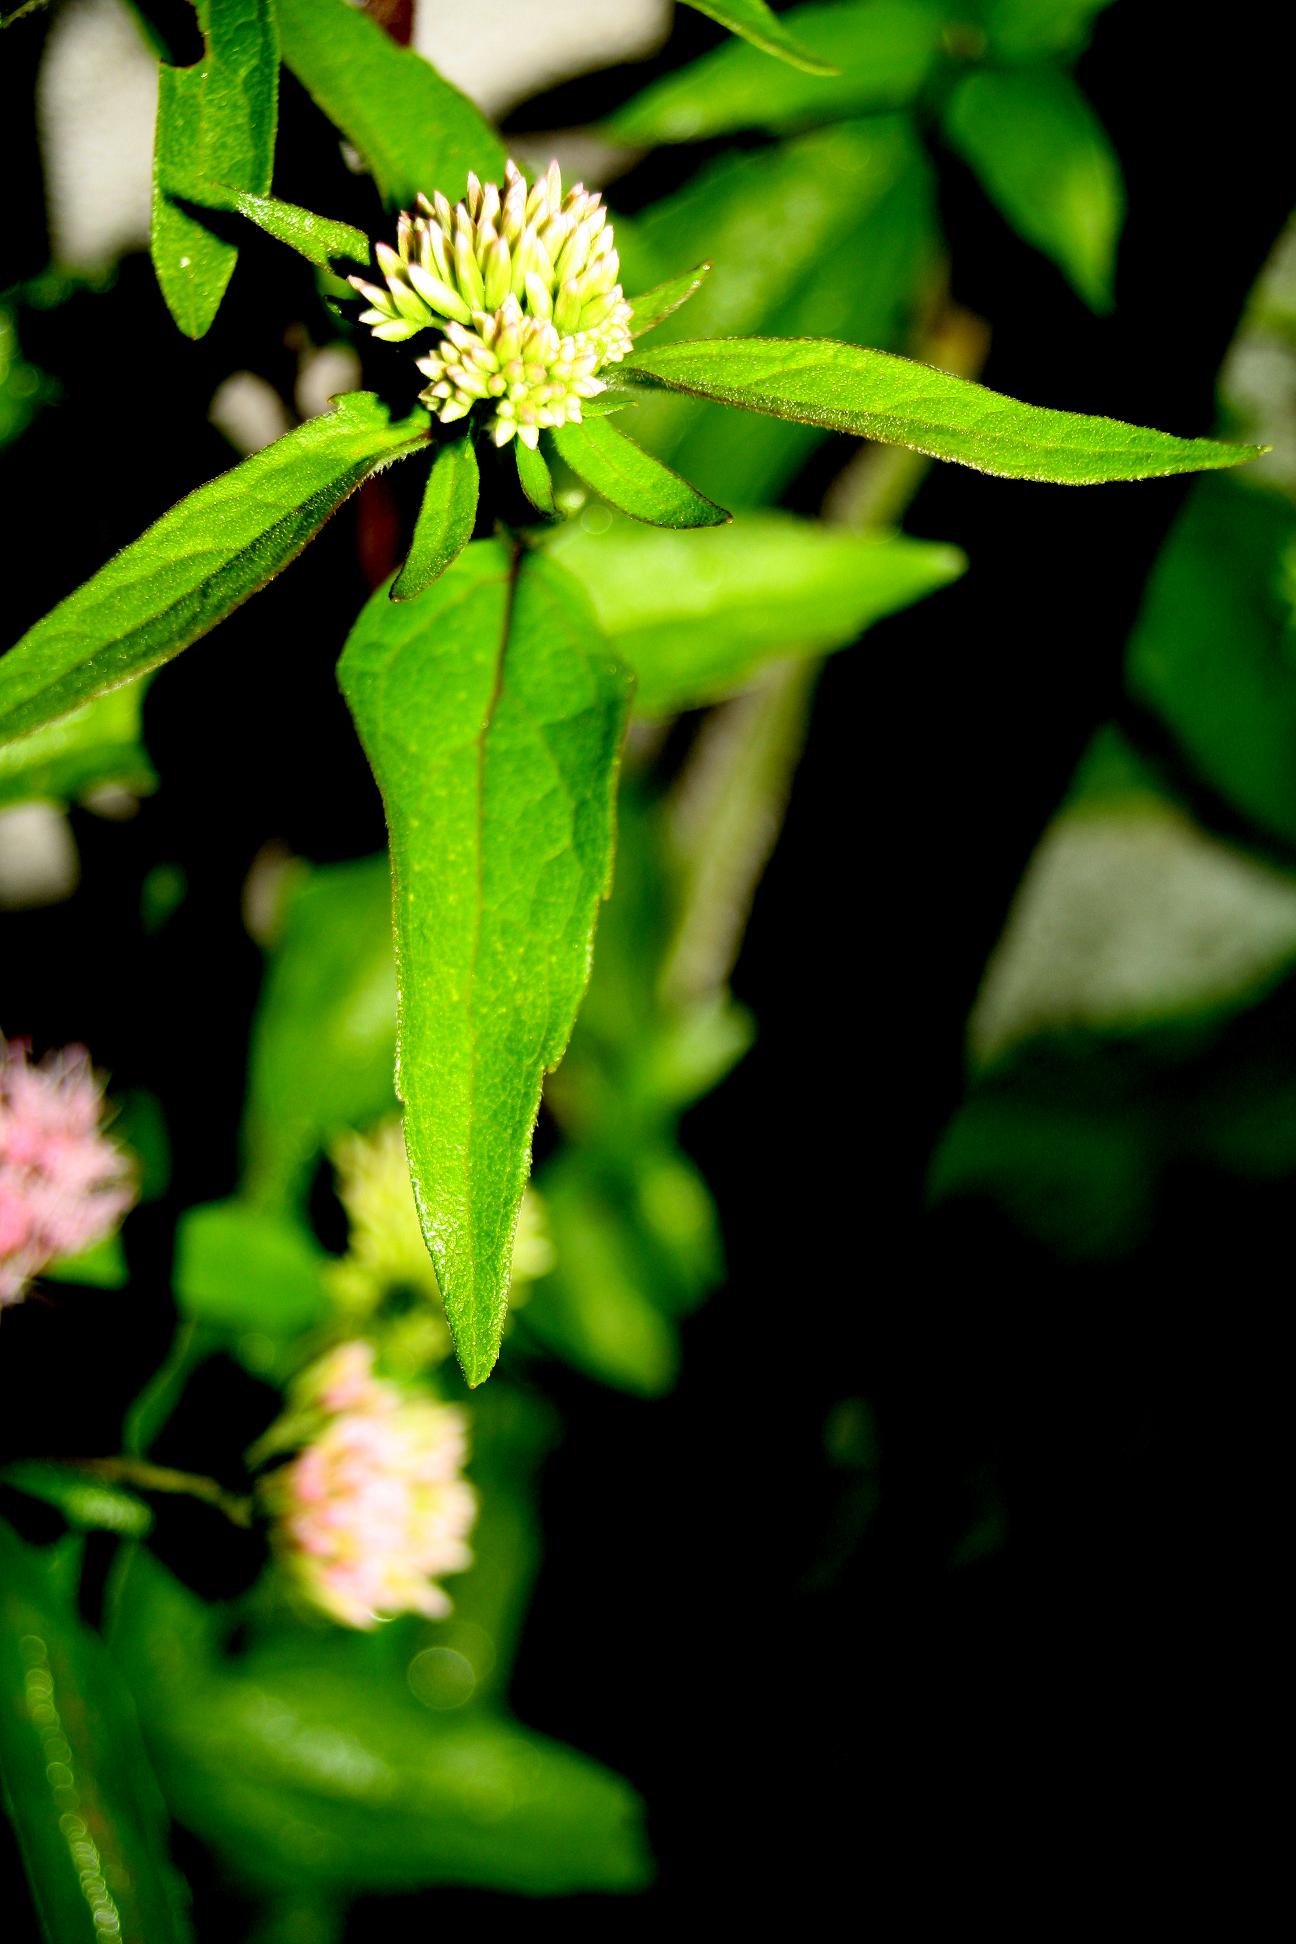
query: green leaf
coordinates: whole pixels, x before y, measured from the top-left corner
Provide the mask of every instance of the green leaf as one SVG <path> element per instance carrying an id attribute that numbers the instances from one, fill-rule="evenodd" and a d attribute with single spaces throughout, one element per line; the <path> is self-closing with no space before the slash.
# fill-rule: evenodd
<path id="1" fill-rule="evenodd" d="M 634 325 L 632 335 L 637 338 L 657 326 L 677 310 L 699 290 L 712 265 L 710 261 L 703 261 L 692 270 L 656 286 L 630 302 Z"/>
<path id="2" fill-rule="evenodd" d="M 165 1819 L 130 1701 L 105 1649 L 56 1593 L 43 1558 L 0 1523 L 0 1775 L 35 1904 L 50 1944 L 95 1944 L 110 1935 L 157 1944 L 185 1944 L 191 1935 L 166 1849 Z"/>
<path id="3" fill-rule="evenodd" d="M 154 1519 L 150 1508 L 133 1493 L 71 1466 L 33 1459 L 13 1461 L 0 1469 L 0 1483 L 55 1507 L 75 1529 L 108 1531 L 140 1538 L 150 1530 Z"/>
<path id="4" fill-rule="evenodd" d="M 325 1272 L 329 1259 L 307 1230 L 295 1221 L 234 1199 L 187 1210 L 178 1227 L 173 1282 L 180 1312 L 191 1320 L 223 1330 L 259 1332 L 273 1337 L 290 1336 L 314 1326 L 328 1311 Z"/>
<path id="5" fill-rule="evenodd" d="M 291 561 L 338 505 L 377 467 L 426 443 L 429 420 L 422 410 L 395 424 L 374 394 L 353 393 L 339 400 L 336 410 L 309 422 L 188 496 L 32 628 L 0 661 L 0 743 L 33 731 L 170 658 L 204 634 Z"/>
<path id="6" fill-rule="evenodd" d="M 319 268 L 328 269 L 337 258 L 366 264 L 370 255 L 370 242 L 365 233 L 348 224 L 323 217 L 301 207 L 270 197 L 237 190 L 228 198 L 229 206 L 278 241 L 293 249 Z"/>
<path id="7" fill-rule="evenodd" d="M 156 779 L 141 742 L 140 717 L 143 683 L 133 683 L 104 695 L 71 714 L 0 748 L 0 806 L 37 799 L 65 806 L 78 801 L 102 785 L 121 786 L 140 796 L 153 790 Z"/>
<path id="8" fill-rule="evenodd" d="M 549 518 L 556 517 L 556 508 L 552 480 L 547 463 L 538 448 L 531 448 L 515 437 L 513 444 L 519 483 L 524 494 L 537 511 Z"/>
<path id="9" fill-rule="evenodd" d="M 946 103 L 945 131 L 953 147 L 966 159 L 1010 224 L 1029 242 L 1055 261 L 1084 300 L 1099 313 L 1111 310 L 1116 246 L 1123 214 L 1124 196 L 1120 165 L 1104 130 L 1072 78 L 1053 67 L 1012 72 L 981 71 L 963 78 Z"/>
<path id="10" fill-rule="evenodd" d="M 465 434 L 439 446 L 429 474 L 409 554 L 390 592 L 394 601 L 411 600 L 426 591 L 451 565 L 470 541 L 476 516 L 480 486 L 479 467 L 471 437 Z"/>
<path id="11" fill-rule="evenodd" d="M 837 71 L 834 66 L 803 45 L 763 0 L 683 0 L 685 4 L 704 14 L 764 53 L 771 55 L 812 76 L 830 75 Z"/>
<path id="12" fill-rule="evenodd" d="M 304 1199 L 311 1166 L 330 1138 L 345 1129 L 362 1128 L 395 1111 L 396 986 L 392 941 L 390 872 L 386 855 L 311 869 L 290 888 L 280 937 L 272 955 L 253 1030 L 244 1136 L 247 1193 L 263 1206 L 292 1206 Z"/>
<path id="13" fill-rule="evenodd" d="M 554 564 L 532 556 L 514 564 L 500 542 L 477 542 L 417 605 L 393 605 L 380 590 L 363 611 L 340 662 L 339 676 L 384 798 L 391 840 L 401 1025 L 398 1077 L 416 1200 L 461 1364 L 470 1384 L 483 1382 L 495 1361 L 506 1304 L 514 1227 L 526 1175 L 543 1074 L 561 1058 L 588 977 L 594 917 L 610 880 L 615 777 L 628 703 L 628 678 L 605 647 L 581 589 Z"/>
<path id="14" fill-rule="evenodd" d="M 1080 52 L 1088 42 L 1091 22 L 1112 0 L 981 0 L 980 13 L 992 52 L 1002 59 L 1027 61 Z"/>
<path id="15" fill-rule="evenodd" d="M 608 130 L 615 140 L 634 146 L 697 141 L 749 128 L 785 132 L 844 117 L 906 106 L 918 96 L 940 56 L 943 26 L 939 12 L 917 0 L 868 0 L 863 4 L 805 6 L 782 16 L 800 43 L 822 61 L 834 63 L 840 71 L 821 78 L 786 68 L 773 69 L 752 47 L 732 42 L 652 84 L 612 116 Z"/>
<path id="16" fill-rule="evenodd" d="M 697 528 L 725 523 L 732 517 L 637 445 L 605 419 L 588 423 L 568 424 L 550 434 L 560 456 L 577 475 L 613 505 L 646 523 L 675 528 Z"/>
<path id="17" fill-rule="evenodd" d="M 79 1254 L 55 1259 L 41 1271 L 42 1279 L 104 1289 L 122 1289 L 129 1282 L 129 1271 L 120 1234 L 115 1233 L 104 1238 Z"/>
<path id="18" fill-rule="evenodd" d="M 667 714 L 714 700 L 740 686 L 770 659 L 783 654 L 819 655 L 851 644 L 875 620 L 909 605 L 959 577 L 967 563 L 957 549 L 893 534 L 852 534 L 781 513 L 746 516 L 731 527 L 680 537 L 616 521 L 605 533 L 589 533 L 573 522 L 555 533 L 548 548 L 588 589 L 601 626 L 637 677 L 636 706 L 648 714 Z"/>
<path id="19" fill-rule="evenodd" d="M 199 0 L 198 19 L 206 43 L 203 61 L 188 69 L 160 65 L 155 150 L 151 252 L 160 287 L 177 325 L 186 335 L 198 339 L 210 328 L 236 262 L 237 247 L 211 232 L 182 202 L 203 202 L 206 183 L 264 196 L 271 184 L 277 109 L 278 47 L 272 0 Z"/>
<path id="20" fill-rule="evenodd" d="M 430 195 L 438 187 L 454 200 L 462 193 L 468 171 L 500 181 L 506 152 L 499 139 L 471 103 L 414 50 L 396 45 L 372 17 L 340 0 L 277 0 L 283 59 L 323 111 L 360 152 L 387 203 L 410 206 L 420 191 Z"/>
<path id="21" fill-rule="evenodd" d="M 893 354 L 829 340 L 751 338 L 669 344 L 633 353 L 619 369 L 629 380 L 658 384 L 694 396 L 902 446 L 1003 477 L 1076 485 L 1157 477 L 1236 465 L 1257 456 L 1263 448 L 1175 436 L 1122 422 L 1033 406 Z"/>

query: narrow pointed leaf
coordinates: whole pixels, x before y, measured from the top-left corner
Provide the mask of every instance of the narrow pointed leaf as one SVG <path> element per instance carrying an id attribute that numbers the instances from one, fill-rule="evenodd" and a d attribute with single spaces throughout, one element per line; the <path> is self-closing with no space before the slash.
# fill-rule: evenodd
<path id="1" fill-rule="evenodd" d="M 596 913 L 610 881 L 615 778 L 629 698 L 629 679 L 602 639 L 579 584 L 542 557 L 513 562 L 501 542 L 473 544 L 421 602 L 398 606 L 378 592 L 360 616 L 339 665 L 340 680 L 383 795 L 390 834 L 400 1018 L 398 1081 L 416 1201 L 463 1371 L 473 1386 L 485 1380 L 496 1358 L 506 1305 L 513 1240 L 543 1076 L 562 1056 L 587 981 Z"/>
<path id="2" fill-rule="evenodd" d="M 234 190 L 229 199 L 230 206 L 275 239 L 296 251 L 318 267 L 328 269 L 337 258 L 364 264 L 370 259 L 370 242 L 365 233 L 348 224 L 323 217 L 301 207 L 271 197 Z"/>
<path id="3" fill-rule="evenodd" d="M 1090 307 L 1101 312 L 1111 309 L 1115 251 L 1125 201 L 1120 166 L 1103 127 L 1074 81 L 1061 69 L 1042 67 L 1009 72 L 982 71 L 966 76 L 954 91 L 945 109 L 945 130 L 954 148 L 965 158 L 1007 220 L 1023 238 L 1054 260 Z"/>
<path id="4" fill-rule="evenodd" d="M 677 528 L 707 527 L 727 522 L 732 516 L 647 453 L 606 420 L 561 427 L 552 434 L 557 451 L 574 472 L 613 505 L 648 524 Z"/>
<path id="5" fill-rule="evenodd" d="M 161 65 L 155 143 L 151 252 L 160 287 L 177 325 L 188 336 L 201 338 L 212 323 L 237 258 L 236 246 L 214 233 L 182 203 L 202 203 L 207 183 L 263 195 L 270 189 L 277 113 L 278 49 L 274 10 L 269 0 L 202 0 L 197 13 L 205 42 L 204 59 L 189 69 Z"/>
<path id="6" fill-rule="evenodd" d="M 1264 448 L 1177 436 L 1109 419 L 1033 406 L 893 354 L 829 340 L 738 338 L 668 344 L 634 354 L 619 368 L 629 380 L 664 386 L 693 396 L 901 446 L 1003 477 L 1076 485 L 1148 478 L 1228 467 L 1256 457 Z"/>
<path id="7" fill-rule="evenodd" d="M 0 1522 L 0 1776 L 37 1911 L 51 1944 L 90 1944 L 108 1937 L 159 1944 L 185 1944 L 191 1935 L 167 1853 L 164 1813 L 129 1697 L 107 1652 L 56 1591 L 45 1558 Z"/>
<path id="8" fill-rule="evenodd" d="M 764 0 L 685 0 L 685 4 L 704 14 L 755 47 L 811 75 L 820 76 L 837 72 L 835 66 L 801 44 Z"/>
<path id="9" fill-rule="evenodd" d="M 417 193 L 441 189 L 453 199 L 462 194 L 468 170 L 499 181 L 506 155 L 502 143 L 473 105 L 414 50 L 396 45 L 372 17 L 341 0 L 277 0 L 283 59 L 319 106 L 361 154 L 388 204 L 412 204 Z"/>
<path id="10" fill-rule="evenodd" d="M 395 424 L 374 394 L 354 393 L 341 398 L 335 411 L 309 422 L 192 493 L 40 621 L 0 661 L 0 742 L 26 734 L 167 660 L 208 631 L 290 562 L 341 502 L 377 467 L 427 442 L 429 420 L 423 411 Z"/>
<path id="11" fill-rule="evenodd" d="M 476 516 L 480 484 L 478 463 L 470 435 L 464 435 L 442 446 L 437 453 L 427 481 L 410 553 L 390 593 L 394 601 L 410 600 L 426 591 L 449 567 L 470 541 Z"/>
<path id="12" fill-rule="evenodd" d="M 538 448 L 532 449 L 516 438 L 513 442 L 519 482 L 523 492 L 537 511 L 550 518 L 555 517 L 556 509 L 552 480 L 547 463 Z"/>
<path id="13" fill-rule="evenodd" d="M 698 291 L 712 266 L 709 261 L 703 261 L 692 270 L 657 286 L 632 300 L 633 327 L 632 335 L 637 338 L 653 328 L 675 312 Z"/>

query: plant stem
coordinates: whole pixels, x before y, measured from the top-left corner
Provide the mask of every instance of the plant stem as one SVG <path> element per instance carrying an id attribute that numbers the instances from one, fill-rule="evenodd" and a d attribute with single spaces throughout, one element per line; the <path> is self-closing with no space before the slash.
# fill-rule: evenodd
<path id="1" fill-rule="evenodd" d="M 68 1460 L 70 1467 L 109 1481 L 132 1486 L 145 1492 L 185 1495 L 211 1505 L 238 1527 L 251 1527 L 253 1512 L 252 1500 L 227 1491 L 213 1478 L 158 1465 L 137 1457 L 122 1456 Z"/>

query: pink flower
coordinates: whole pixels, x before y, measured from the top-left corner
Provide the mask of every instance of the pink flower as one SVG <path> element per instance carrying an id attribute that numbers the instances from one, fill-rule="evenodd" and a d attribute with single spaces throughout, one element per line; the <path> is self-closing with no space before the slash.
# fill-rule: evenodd
<path id="1" fill-rule="evenodd" d="M 53 1259 L 77 1255 L 112 1232 L 136 1197 L 130 1158 L 102 1133 L 103 1095 L 84 1048 L 70 1047 L 32 1066 L 25 1043 L 0 1039 L 0 1306 L 20 1300 L 34 1277 Z"/>
<path id="2" fill-rule="evenodd" d="M 314 1433 L 296 1457 L 269 1476 L 262 1492 L 276 1519 L 275 1546 L 302 1594 L 340 1623 L 365 1629 L 405 1611 L 443 1618 L 452 1606 L 437 1578 L 467 1569 L 473 1558 L 466 1542 L 476 1515 L 476 1496 L 461 1474 L 467 1452 L 464 1414 L 429 1397 L 412 1394 L 373 1375 L 373 1348 L 358 1342 L 341 1346 L 297 1381 L 293 1404 L 317 1411 Z"/>

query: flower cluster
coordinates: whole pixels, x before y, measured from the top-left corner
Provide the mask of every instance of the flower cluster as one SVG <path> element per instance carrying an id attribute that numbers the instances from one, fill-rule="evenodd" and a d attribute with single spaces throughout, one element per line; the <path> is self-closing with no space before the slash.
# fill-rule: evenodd
<path id="1" fill-rule="evenodd" d="M 104 1101 L 84 1048 L 71 1047 L 32 1066 L 25 1045 L 0 1039 L 0 1307 L 23 1297 L 33 1277 L 56 1258 L 78 1255 L 112 1232 L 136 1197 L 130 1158 L 101 1132 Z"/>
<path id="2" fill-rule="evenodd" d="M 345 1134 L 332 1148 L 338 1191 L 349 1220 L 348 1252 L 330 1268 L 330 1283 L 334 1299 L 349 1328 L 380 1332 L 385 1365 L 403 1371 L 421 1371 L 446 1359 L 451 1345 L 435 1271 L 423 1239 L 411 1187 L 401 1122 L 394 1116 L 365 1134 Z M 529 1189 L 522 1201 L 515 1241 L 512 1267 L 514 1308 L 522 1300 L 526 1283 L 551 1269 L 554 1258 L 539 1197 Z"/>
<path id="3" fill-rule="evenodd" d="M 281 1441 L 303 1444 L 295 1457 L 268 1475 L 262 1486 L 262 1498 L 274 1518 L 274 1546 L 302 1596 L 341 1624 L 363 1629 L 407 1611 L 444 1618 L 452 1604 L 437 1579 L 466 1569 L 473 1561 L 466 1539 L 476 1517 L 476 1496 L 462 1475 L 467 1450 L 464 1413 L 424 1395 L 414 1395 L 375 1375 L 373 1348 L 353 1341 L 337 1348 L 299 1378 L 291 1393 Z"/>
<path id="4" fill-rule="evenodd" d="M 431 329 L 439 341 L 416 363 L 431 382 L 419 396 L 445 423 L 464 418 L 479 402 L 491 408 L 486 428 L 500 447 L 516 436 L 534 449 L 541 429 L 581 420 L 582 402 L 606 389 L 597 371 L 631 351 L 630 309 L 618 280 L 619 260 L 601 196 L 578 185 L 564 194 L 557 162 L 532 186 L 511 161 L 502 188 L 469 175 L 467 197 L 452 208 L 444 194 L 419 198 L 419 214 L 399 217 L 396 250 L 380 242 L 374 250 L 386 285 L 350 278 L 370 306 L 360 316 L 380 339 L 401 343 Z"/>

